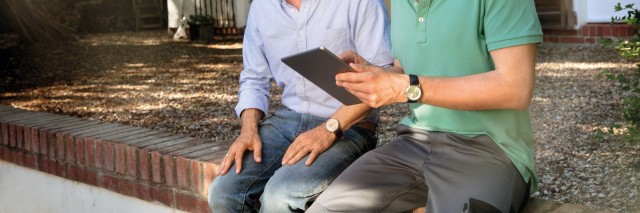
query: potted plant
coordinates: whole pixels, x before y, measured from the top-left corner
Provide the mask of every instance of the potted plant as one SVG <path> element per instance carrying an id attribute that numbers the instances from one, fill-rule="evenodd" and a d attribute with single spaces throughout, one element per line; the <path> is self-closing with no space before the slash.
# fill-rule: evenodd
<path id="1" fill-rule="evenodd" d="M 209 15 L 201 15 L 195 14 L 189 16 L 189 20 L 188 22 L 189 26 L 190 40 L 210 40 L 213 36 L 213 17 Z"/>

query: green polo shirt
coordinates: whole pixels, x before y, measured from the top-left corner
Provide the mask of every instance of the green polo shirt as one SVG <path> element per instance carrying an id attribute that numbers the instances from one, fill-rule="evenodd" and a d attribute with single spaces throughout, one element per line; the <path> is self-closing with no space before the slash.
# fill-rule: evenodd
<path id="1" fill-rule="evenodd" d="M 489 51 L 512 46 L 542 42 L 542 33 L 533 0 L 420 0 L 418 4 L 415 0 L 392 0 L 391 5 L 391 36 L 394 57 L 398 59 L 407 74 L 414 74 L 422 76 L 445 77 L 465 76 L 494 70 L 495 66 L 491 58 Z M 537 185 L 536 169 L 534 165 L 533 138 L 529 110 L 502 110 L 468 111 L 447 109 L 423 104 L 410 104 L 411 114 L 403 119 L 401 123 L 410 127 L 433 131 L 449 132 L 469 136 L 488 135 L 498 144 L 515 165 L 527 182 L 531 182 L 531 192 L 535 192 Z"/>

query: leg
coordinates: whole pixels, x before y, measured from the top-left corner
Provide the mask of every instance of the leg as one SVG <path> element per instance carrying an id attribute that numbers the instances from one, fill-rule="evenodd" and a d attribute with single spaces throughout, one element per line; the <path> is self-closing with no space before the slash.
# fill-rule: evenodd
<path id="1" fill-rule="evenodd" d="M 315 160 L 311 166 L 305 166 L 306 157 L 294 165 L 282 167 L 275 173 L 267 184 L 264 193 L 261 197 L 261 212 L 288 212 L 297 211 L 301 212 L 307 209 L 308 205 L 349 165 L 357 158 L 366 152 L 372 147 L 375 146 L 374 133 L 366 130 L 355 127 L 344 133 L 346 138 L 336 141 L 333 146 L 323 153 Z"/>
<path id="2" fill-rule="evenodd" d="M 427 212 L 518 212 L 528 198 L 528 187 L 521 175 L 510 160 L 491 138 L 487 136 L 468 137 L 447 133 L 430 133 L 437 140 L 433 141 L 434 151 L 433 155 L 441 156 L 437 158 L 431 158 L 424 163 L 424 174 L 429 190 L 427 206 Z"/>
<path id="3" fill-rule="evenodd" d="M 289 113 L 277 112 L 273 115 L 261 123 L 259 133 L 263 144 L 262 153 L 262 163 L 255 163 L 252 152 L 246 152 L 243 157 L 243 170 L 238 174 L 235 173 L 235 165 L 231 167 L 230 172 L 223 176 L 219 176 L 215 178 L 209 189 L 209 194 L 208 198 L 210 207 L 213 212 L 255 212 L 257 207 L 256 204 L 264 189 L 264 187 L 269 179 L 277 169 L 281 167 L 281 158 L 290 143 L 290 135 L 294 134 L 299 125 L 295 119 L 291 119 Z"/>
<path id="4" fill-rule="evenodd" d="M 393 142 L 372 151 L 357 160 L 342 173 L 318 198 L 307 212 L 405 212 L 425 205 L 427 193 L 422 172 L 422 164 L 431 151 L 431 147 L 422 145 L 409 137 L 404 137 L 408 134 L 402 131 L 410 128 L 401 125 L 398 129 L 399 137 Z M 420 138 L 425 140 L 428 138 Z"/>

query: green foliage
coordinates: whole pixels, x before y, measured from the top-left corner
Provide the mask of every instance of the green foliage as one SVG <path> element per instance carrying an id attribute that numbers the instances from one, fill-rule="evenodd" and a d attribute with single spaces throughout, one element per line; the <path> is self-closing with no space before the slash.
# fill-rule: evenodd
<path id="1" fill-rule="evenodd" d="M 190 15 L 189 18 L 188 24 L 191 25 L 202 25 L 213 24 L 214 20 L 212 16 L 208 15 L 197 15 L 193 14 L 195 15 Z"/>
<path id="2" fill-rule="evenodd" d="M 622 90 L 627 91 L 628 96 L 624 98 L 622 105 L 623 105 L 623 117 L 629 122 L 627 140 L 636 140 L 640 139 L 640 64 L 637 64 L 637 68 L 632 73 L 616 72 L 609 70 L 600 73 L 608 79 L 619 82 Z M 618 22 L 623 22 L 630 25 L 633 25 L 635 29 L 634 34 L 630 39 L 623 39 L 616 41 L 610 40 L 604 41 L 604 45 L 613 45 L 615 49 L 619 51 L 621 56 L 628 59 L 637 61 L 640 57 L 640 36 L 637 29 L 640 24 L 640 11 L 634 8 L 634 4 L 628 4 L 623 7 L 619 2 L 614 8 L 616 12 L 623 11 L 627 11 L 627 15 L 619 17 L 616 16 L 611 18 L 611 23 Z M 598 137 L 606 133 L 613 134 L 609 132 L 598 132 L 595 136 Z"/>
<path id="3" fill-rule="evenodd" d="M 630 25 L 635 25 L 640 24 L 640 12 L 639 10 L 634 8 L 634 4 L 628 4 L 623 7 L 622 7 L 621 2 L 614 6 L 614 8 L 615 12 L 619 12 L 625 10 L 627 11 L 627 15 L 619 17 L 617 16 L 612 17 L 611 20 L 612 23 L 619 21 L 621 21 Z"/>

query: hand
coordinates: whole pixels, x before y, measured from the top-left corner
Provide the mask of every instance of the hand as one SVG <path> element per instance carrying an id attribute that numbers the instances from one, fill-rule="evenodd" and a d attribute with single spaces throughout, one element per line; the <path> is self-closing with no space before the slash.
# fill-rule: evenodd
<path id="1" fill-rule="evenodd" d="M 336 84 L 347 89 L 351 93 L 353 94 L 366 104 L 374 108 L 376 108 L 398 102 L 406 102 L 406 96 L 404 95 L 404 91 L 409 84 L 408 76 L 401 74 L 385 71 L 383 68 L 375 66 L 362 64 L 352 64 L 349 65 L 356 71 L 336 75 Z"/>
<path id="2" fill-rule="evenodd" d="M 328 149 L 334 142 L 336 138 L 335 134 L 329 132 L 325 129 L 323 125 L 314 128 L 299 135 L 289 147 L 285 153 L 282 163 L 284 165 L 292 165 L 296 163 L 307 155 L 310 154 L 305 164 L 307 166 L 311 165 L 318 155 L 322 153 Z"/>
<path id="3" fill-rule="evenodd" d="M 236 140 L 230 147 L 219 168 L 218 173 L 220 175 L 225 175 L 229 170 L 235 159 L 236 169 L 236 174 L 240 173 L 242 166 L 242 162 L 243 156 L 246 150 L 253 151 L 254 155 L 254 159 L 257 163 L 261 163 L 261 147 L 262 145 L 260 137 L 256 129 L 255 131 L 250 131 L 242 132 Z"/>
<path id="4" fill-rule="evenodd" d="M 338 55 L 338 57 L 347 63 L 352 63 L 365 65 L 369 65 L 371 64 L 367 61 L 365 59 L 355 52 L 351 50 L 346 50 L 348 51 L 343 52 Z"/>

